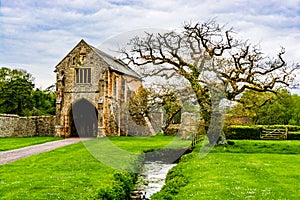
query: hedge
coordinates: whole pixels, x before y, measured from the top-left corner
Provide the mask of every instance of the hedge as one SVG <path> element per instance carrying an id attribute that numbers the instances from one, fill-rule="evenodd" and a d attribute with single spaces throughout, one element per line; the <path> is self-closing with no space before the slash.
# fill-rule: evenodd
<path id="1" fill-rule="evenodd" d="M 288 132 L 287 139 L 288 140 L 300 140 L 300 132 Z"/>
<path id="2" fill-rule="evenodd" d="M 262 129 L 266 128 L 273 129 L 283 129 L 288 128 L 289 133 L 288 131 L 287 139 L 290 140 L 300 140 L 300 126 L 286 125 L 264 125 L 246 126 L 242 126 L 235 125 L 231 126 L 224 127 L 224 131 L 227 139 L 237 139 L 235 140 L 242 139 L 246 139 L 259 140 Z"/>
<path id="3" fill-rule="evenodd" d="M 261 133 L 262 127 L 250 126 L 229 126 L 225 128 L 224 131 L 227 139 L 251 139 L 255 140 L 260 139 L 260 135 Z"/>

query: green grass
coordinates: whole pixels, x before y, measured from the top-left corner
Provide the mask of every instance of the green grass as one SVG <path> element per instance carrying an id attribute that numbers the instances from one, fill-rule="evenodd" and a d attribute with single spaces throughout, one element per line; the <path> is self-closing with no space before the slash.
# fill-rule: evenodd
<path id="1" fill-rule="evenodd" d="M 300 199 L 300 141 L 281 141 L 237 140 L 233 146 L 216 147 L 204 158 L 199 158 L 200 145 L 190 154 L 183 156 L 180 163 L 169 173 L 167 183 L 162 192 L 158 193 L 153 199 L 270 199 Z M 0 166 L 0 199 L 93 199 L 97 198 L 99 191 L 106 191 L 112 188 L 116 183 L 114 176 L 119 170 L 131 170 L 139 156 L 144 151 L 155 150 L 164 147 L 172 148 L 185 147 L 190 144 L 190 141 L 183 141 L 178 138 L 158 136 L 156 137 L 113 137 L 91 140 L 61 148 L 48 152 L 33 156 L 8 164 Z"/>
<path id="2" fill-rule="evenodd" d="M 32 145 L 39 144 L 52 141 L 59 140 L 63 138 L 53 137 L 26 137 L 24 138 L 0 138 L 0 151 L 3 151 L 15 149 Z"/>
<path id="3" fill-rule="evenodd" d="M 121 148 L 128 151 L 139 153 L 141 153 L 146 150 L 157 150 L 161 148 L 182 148 L 187 147 L 191 144 L 191 140 L 182 140 L 178 137 L 166 136 L 157 136 L 153 137 L 110 137 L 109 139 L 112 143 Z"/>
<path id="4" fill-rule="evenodd" d="M 195 149 L 193 153 L 184 156 L 179 164 L 169 173 L 167 183 L 163 190 L 159 193 L 155 195 L 153 199 L 242 199 L 300 199 L 300 141 L 234 141 L 236 145 L 224 147 L 218 147 L 214 149 L 204 158 L 199 158 L 200 145 Z M 177 191 L 171 190 L 178 187 Z M 179 188 L 178 184 L 182 185 Z"/>
<path id="5" fill-rule="evenodd" d="M 296 140 L 234 140 L 235 145 L 225 147 L 225 149 L 223 146 L 215 147 L 212 151 L 212 153 L 222 153 L 226 152 L 231 153 L 252 153 L 259 154 L 257 153 L 280 154 L 300 154 L 300 141 Z"/>
<path id="6" fill-rule="evenodd" d="M 91 198 L 96 195 L 97 190 L 102 187 L 106 187 L 106 185 L 110 184 L 113 177 L 114 170 L 104 165 L 94 158 L 84 147 L 82 143 L 72 145 L 68 146 L 20 160 L 13 163 L 0 166 L 0 199 L 80 199 Z"/>
<path id="7" fill-rule="evenodd" d="M 190 141 L 184 141 L 171 137 L 145 137 L 141 138 L 135 137 L 113 137 L 108 140 L 105 138 L 92 140 L 64 147 L 48 152 L 33 156 L 8 164 L 0 166 L 0 199 L 80 199 L 95 199 L 99 191 L 108 190 L 115 184 L 114 175 L 119 168 L 126 169 L 133 167 L 135 160 L 140 153 L 152 149 L 158 149 L 169 144 L 174 147 L 187 145 Z M 174 139 L 175 143 L 170 143 Z M 113 146 L 117 150 L 112 149 Z"/>

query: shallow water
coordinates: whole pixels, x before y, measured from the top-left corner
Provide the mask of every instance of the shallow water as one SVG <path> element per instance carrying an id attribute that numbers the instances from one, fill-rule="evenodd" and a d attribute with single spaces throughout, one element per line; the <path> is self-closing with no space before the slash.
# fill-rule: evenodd
<path id="1" fill-rule="evenodd" d="M 151 162 L 145 162 L 144 165 L 143 172 L 141 173 L 139 186 L 139 190 L 142 192 L 146 199 L 150 199 L 153 194 L 161 190 L 161 189 L 165 183 L 165 179 L 168 172 L 172 167 L 176 166 L 176 164 L 166 164 L 160 161 L 153 161 Z"/>

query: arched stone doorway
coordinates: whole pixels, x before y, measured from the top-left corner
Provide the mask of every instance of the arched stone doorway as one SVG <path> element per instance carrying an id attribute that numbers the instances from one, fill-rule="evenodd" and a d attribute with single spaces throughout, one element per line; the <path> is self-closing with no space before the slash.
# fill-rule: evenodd
<path id="1" fill-rule="evenodd" d="M 82 99 L 73 104 L 69 114 L 70 118 L 70 136 L 73 137 L 96 137 L 98 132 L 98 113 L 96 107 L 88 101 L 84 99 Z"/>

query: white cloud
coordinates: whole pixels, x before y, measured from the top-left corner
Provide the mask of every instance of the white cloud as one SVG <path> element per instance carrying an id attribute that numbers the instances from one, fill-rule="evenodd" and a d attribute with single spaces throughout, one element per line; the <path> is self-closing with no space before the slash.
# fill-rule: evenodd
<path id="1" fill-rule="evenodd" d="M 299 62 L 300 54 L 300 36 L 300 5 L 298 0 L 276 1 L 258 0 L 250 1 L 238 0 L 234 1 L 228 0 L 193 0 L 189 1 L 183 0 L 88 0 L 54 0 L 50 1 L 30 0 L 2 0 L 1 11 L 1 29 L 2 43 L 0 47 L 0 66 L 16 67 L 20 66 L 25 68 L 36 77 L 36 84 L 45 87 L 55 82 L 54 66 L 83 38 L 96 47 L 111 36 L 137 29 L 147 28 L 170 29 L 178 29 L 186 22 L 203 22 L 212 18 L 216 17 L 217 22 L 233 27 L 243 39 L 249 39 L 253 43 L 259 43 L 268 54 L 275 55 L 282 46 L 286 47 L 288 59 Z"/>

